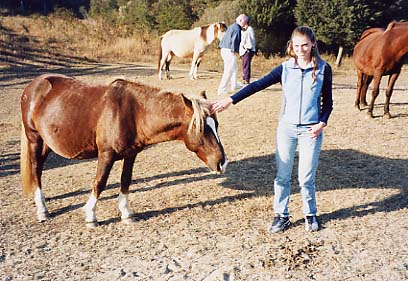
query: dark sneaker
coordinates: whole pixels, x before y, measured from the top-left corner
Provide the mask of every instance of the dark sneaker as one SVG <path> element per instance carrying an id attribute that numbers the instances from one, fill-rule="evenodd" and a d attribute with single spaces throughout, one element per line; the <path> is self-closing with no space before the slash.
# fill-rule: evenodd
<path id="1" fill-rule="evenodd" d="M 291 224 L 289 217 L 283 217 L 278 215 L 276 216 L 275 216 L 272 224 L 269 229 L 269 232 L 273 233 L 282 232 L 289 228 L 289 227 Z"/>
<path id="2" fill-rule="evenodd" d="M 306 216 L 305 219 L 305 230 L 308 231 L 317 231 L 319 228 L 319 224 L 316 216 L 312 215 L 313 216 Z"/>

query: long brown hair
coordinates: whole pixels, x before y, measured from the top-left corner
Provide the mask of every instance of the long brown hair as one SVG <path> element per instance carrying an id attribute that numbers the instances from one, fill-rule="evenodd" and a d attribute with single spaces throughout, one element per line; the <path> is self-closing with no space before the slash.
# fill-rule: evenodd
<path id="1" fill-rule="evenodd" d="M 297 59 L 296 55 L 293 48 L 293 43 L 292 39 L 296 36 L 304 36 L 308 37 L 314 46 L 312 47 L 311 54 L 311 59 L 313 63 L 314 67 L 313 66 L 312 76 L 314 81 L 316 80 L 316 76 L 315 73 L 317 69 L 318 66 L 317 61 L 322 59 L 321 58 L 318 50 L 316 37 L 313 31 L 310 27 L 306 26 L 299 26 L 294 29 L 292 33 L 291 38 L 288 42 L 286 52 L 287 55 L 296 59 Z"/>

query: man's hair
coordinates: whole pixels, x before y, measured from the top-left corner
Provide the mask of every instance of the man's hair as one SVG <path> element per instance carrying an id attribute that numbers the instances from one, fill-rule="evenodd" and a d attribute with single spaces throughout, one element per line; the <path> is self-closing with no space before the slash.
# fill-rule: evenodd
<path id="1" fill-rule="evenodd" d="M 238 24 L 242 21 L 248 24 L 249 22 L 249 18 L 248 16 L 244 14 L 240 14 L 236 19 L 236 21 Z"/>

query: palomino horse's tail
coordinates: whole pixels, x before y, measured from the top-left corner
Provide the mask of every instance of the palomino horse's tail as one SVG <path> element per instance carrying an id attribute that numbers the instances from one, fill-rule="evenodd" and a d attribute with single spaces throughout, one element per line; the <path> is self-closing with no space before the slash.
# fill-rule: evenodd
<path id="1" fill-rule="evenodd" d="M 20 171 L 22 183 L 23 190 L 23 194 L 26 195 L 33 193 L 32 180 L 31 166 L 31 162 L 29 150 L 29 145 L 27 137 L 25 133 L 24 125 L 22 123 L 21 137 L 21 141 L 20 162 Z"/>
<path id="2" fill-rule="evenodd" d="M 160 72 L 161 63 L 162 55 L 162 37 L 160 37 L 160 43 L 159 52 L 158 67 L 158 71 Z"/>

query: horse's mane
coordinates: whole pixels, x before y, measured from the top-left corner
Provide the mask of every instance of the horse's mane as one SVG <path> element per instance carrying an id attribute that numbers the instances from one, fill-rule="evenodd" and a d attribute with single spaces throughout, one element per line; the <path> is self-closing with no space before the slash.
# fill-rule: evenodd
<path id="1" fill-rule="evenodd" d="M 391 22 L 390 22 L 387 27 L 385 31 L 386 32 L 390 30 L 394 27 L 397 22 L 395 20 Z"/>
<path id="2" fill-rule="evenodd" d="M 384 29 L 382 28 L 371 28 L 366 30 L 362 33 L 362 34 L 360 38 L 360 41 L 372 34 L 375 33 L 380 32 L 384 32 Z"/>
<path id="3" fill-rule="evenodd" d="M 207 100 L 201 97 L 195 96 L 189 96 L 183 95 L 184 97 L 185 98 L 191 101 L 193 110 L 193 115 L 189 125 L 188 132 L 190 132 L 194 129 L 192 128 L 195 127 L 195 133 L 198 134 L 202 132 L 204 127 L 204 118 L 209 115 L 210 111 L 209 106 L 209 104 Z"/>

